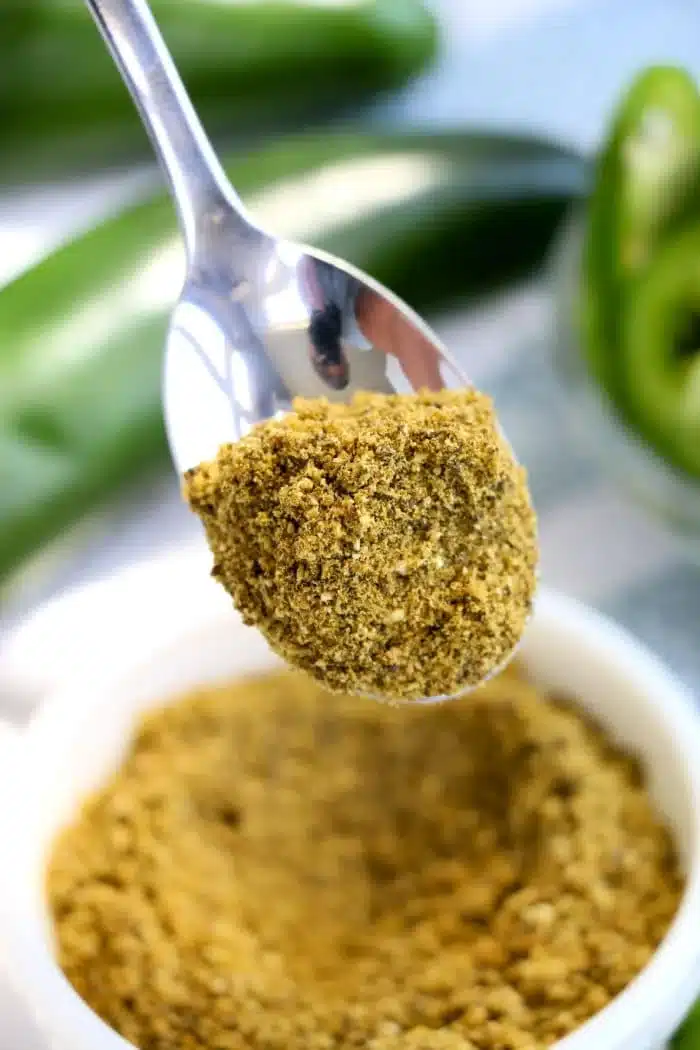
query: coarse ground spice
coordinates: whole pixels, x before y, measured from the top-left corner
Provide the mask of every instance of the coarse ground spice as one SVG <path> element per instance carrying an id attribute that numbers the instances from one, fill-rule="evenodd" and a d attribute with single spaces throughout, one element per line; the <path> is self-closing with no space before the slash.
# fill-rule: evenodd
<path id="1" fill-rule="evenodd" d="M 109 1023 L 143 1050 L 529 1050 L 550 1045 L 607 1004 L 647 962 L 676 911 L 683 885 L 668 835 L 655 817 L 636 766 L 572 709 L 545 699 L 510 669 L 461 703 L 404 709 L 339 697 L 334 704 L 307 676 L 279 673 L 193 694 L 145 720 L 120 771 L 60 839 L 51 857 L 48 884 L 61 965 L 77 991 Z"/>
<path id="2" fill-rule="evenodd" d="M 519 641 L 530 611 L 536 582 L 537 550 L 536 525 L 524 474 L 499 432 L 490 398 L 470 389 L 408 395 L 360 394 L 348 405 L 298 400 L 291 414 L 262 423 L 238 443 L 223 446 L 215 460 L 187 472 L 184 495 L 204 524 L 214 556 L 213 573 L 232 596 L 246 623 L 259 627 L 273 648 L 293 665 L 307 671 L 331 690 L 407 700 L 455 694 L 485 678 L 505 661 Z"/>

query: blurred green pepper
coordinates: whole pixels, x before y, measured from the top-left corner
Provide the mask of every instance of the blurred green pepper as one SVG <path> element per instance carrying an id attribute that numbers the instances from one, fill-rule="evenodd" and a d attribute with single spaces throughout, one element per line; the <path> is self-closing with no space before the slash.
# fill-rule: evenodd
<path id="1" fill-rule="evenodd" d="M 161 356 L 168 313 L 179 291 L 183 262 L 170 201 L 161 197 L 130 209 L 61 248 L 0 292 L 0 579 L 132 477 L 168 457 L 160 405 Z M 291 140 L 247 160 L 230 160 L 227 168 L 253 214 L 284 236 L 317 244 L 368 271 L 420 310 L 487 291 L 535 267 L 543 260 L 558 222 L 573 198 L 583 194 L 587 167 L 577 156 L 542 142 L 504 137 L 417 134 L 388 136 L 348 134 Z"/>
<path id="2" fill-rule="evenodd" d="M 693 1008 L 685 1020 L 671 1040 L 670 1045 L 671 1050 L 700 1050 L 700 1000 L 695 1003 Z"/>
<path id="3" fill-rule="evenodd" d="M 690 75 L 672 67 L 653 67 L 639 77 L 620 104 L 596 169 L 589 208 L 582 272 L 582 330 L 584 351 L 591 371 L 618 411 L 657 451 L 679 469 L 700 475 L 700 95 Z"/>
<path id="4" fill-rule="evenodd" d="M 321 116 L 404 83 L 429 63 L 437 49 L 437 26 L 422 0 L 335 0 L 332 4 L 295 0 L 154 0 L 150 4 L 195 103 L 210 133 L 257 133 Z M 82 0 L 3 0 L 0 39 L 0 176 L 21 178 L 106 163 L 140 154 L 151 157 L 146 137 L 133 106 Z"/>
<path id="5" fill-rule="evenodd" d="M 691 198 L 700 170 L 700 100 L 693 80 L 684 71 L 671 67 L 651 67 L 634 82 L 615 114 L 597 165 L 590 205 L 584 257 L 585 320 L 588 358 L 597 379 L 621 397 L 619 367 L 620 324 L 627 286 L 647 265 L 656 246 L 668 228 L 674 224 Z"/>

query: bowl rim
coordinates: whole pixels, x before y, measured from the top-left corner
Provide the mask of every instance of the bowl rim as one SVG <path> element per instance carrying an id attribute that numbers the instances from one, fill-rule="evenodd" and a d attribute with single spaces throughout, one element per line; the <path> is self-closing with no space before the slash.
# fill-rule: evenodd
<path id="1" fill-rule="evenodd" d="M 688 767 L 688 787 L 693 801 L 696 825 L 695 844 L 679 909 L 661 944 L 645 968 L 609 1005 L 555 1045 L 557 1050 L 590 1050 L 591 1046 L 649 1045 L 643 1038 L 674 996 L 682 1005 L 672 1024 L 678 1023 L 700 987 L 700 827 L 700 723 L 691 694 L 655 656 L 625 630 L 582 603 L 541 586 L 535 606 L 535 618 L 562 636 L 574 634 L 599 653 L 601 661 L 612 662 L 624 677 L 650 697 L 655 708 L 662 708 L 667 731 Z M 22 789 L 22 778 L 29 775 L 43 743 L 51 742 L 68 712 L 82 709 L 74 701 L 107 675 L 113 684 L 135 672 L 166 649 L 221 617 L 216 601 L 230 613 L 230 603 L 219 587 L 203 573 L 200 552 L 188 562 L 181 552 L 146 561 L 85 588 L 87 606 L 99 598 L 105 603 L 133 604 L 134 588 L 156 600 L 139 600 L 139 615 L 133 618 L 128 660 L 116 659 L 105 669 L 103 653 L 85 664 L 79 673 L 61 680 L 32 717 L 19 748 L 28 747 L 29 763 L 17 771 L 10 796 L 0 799 L 0 814 L 8 820 L 10 835 L 20 822 L 11 801 Z M 59 1023 L 63 1039 L 77 1047 L 110 1045 L 125 1050 L 134 1046 L 103 1021 L 77 995 L 34 930 L 22 907 L 13 907 L 12 883 L 6 881 L 0 864 L 0 944 L 12 962 L 7 978 L 50 1031 Z M 182 594 L 182 579 L 187 579 L 187 601 L 178 606 L 166 598 L 176 565 L 179 573 L 177 593 Z M 157 606 L 164 612 L 154 639 L 143 628 Z M 41 1004 L 28 989 L 41 987 Z"/>

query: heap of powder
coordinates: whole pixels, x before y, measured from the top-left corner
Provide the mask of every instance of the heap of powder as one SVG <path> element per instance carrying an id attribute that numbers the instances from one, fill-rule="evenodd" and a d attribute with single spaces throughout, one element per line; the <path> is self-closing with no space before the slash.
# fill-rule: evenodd
<path id="1" fill-rule="evenodd" d="M 223 446 L 215 460 L 189 471 L 185 480 L 185 497 L 203 522 L 214 557 L 214 575 L 231 594 L 246 623 L 259 627 L 275 651 L 331 689 L 405 700 L 454 694 L 484 679 L 512 653 L 528 619 L 536 581 L 537 551 L 536 525 L 524 474 L 498 430 L 491 400 L 474 390 L 393 396 L 360 394 L 349 405 L 297 400 L 292 414 L 260 424 L 238 443 Z"/>
<path id="2" fill-rule="evenodd" d="M 542 1050 L 605 1006 L 645 966 L 676 911 L 683 886 L 668 836 L 654 815 L 636 766 L 572 709 L 547 700 L 510 670 L 460 703 L 403 709 L 339 697 L 333 703 L 308 676 L 280 673 L 197 693 L 146 718 L 120 771 L 59 840 L 49 863 L 48 886 L 61 966 L 79 994 L 113 1027 L 144 1050 Z"/>

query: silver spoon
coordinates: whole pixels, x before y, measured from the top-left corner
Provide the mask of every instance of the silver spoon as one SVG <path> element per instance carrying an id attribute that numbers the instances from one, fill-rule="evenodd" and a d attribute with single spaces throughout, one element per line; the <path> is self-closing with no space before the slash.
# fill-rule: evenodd
<path id="1" fill-rule="evenodd" d="M 389 392 L 447 385 L 446 366 L 452 373 L 452 386 L 467 383 L 443 346 L 418 316 L 380 285 L 342 261 L 278 238 L 264 230 L 249 216 L 214 153 L 145 0 L 85 0 L 138 107 L 170 185 L 187 251 L 187 276 L 175 309 L 165 349 L 164 395 L 166 420 L 173 458 L 179 473 L 215 456 L 221 444 L 239 439 L 253 424 L 289 408 L 293 396 L 322 396 L 347 402 L 359 389 Z M 374 333 L 382 335 L 383 350 L 372 344 Z M 393 357 L 398 348 L 405 368 Z"/>
<path id="2" fill-rule="evenodd" d="M 182 292 L 173 312 L 165 349 L 163 398 L 171 454 L 179 474 L 215 457 L 222 444 L 240 439 L 255 423 L 290 409 L 294 396 L 320 397 L 347 402 L 359 390 L 389 393 L 467 385 L 465 376 L 429 327 L 392 293 L 345 262 L 273 236 L 251 219 L 221 166 L 197 116 L 145 0 L 85 0 L 132 95 L 170 185 L 185 245 L 188 268 Z"/>

